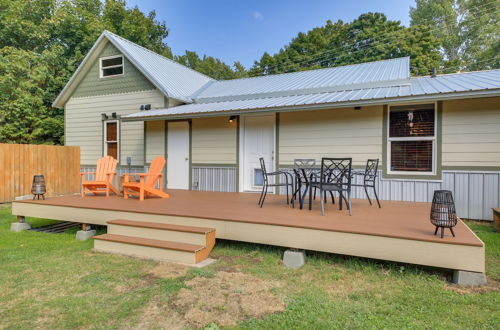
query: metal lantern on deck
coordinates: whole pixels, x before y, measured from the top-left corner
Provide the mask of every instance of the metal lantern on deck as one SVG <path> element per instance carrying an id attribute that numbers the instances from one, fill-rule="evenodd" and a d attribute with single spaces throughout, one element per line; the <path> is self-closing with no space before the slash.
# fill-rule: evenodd
<path id="1" fill-rule="evenodd" d="M 34 175 L 31 191 L 33 195 L 33 199 L 38 198 L 36 199 L 40 199 L 40 195 L 44 200 L 44 195 L 46 192 L 46 188 L 45 179 L 43 175 Z"/>
<path id="2" fill-rule="evenodd" d="M 456 214 L 455 204 L 453 199 L 452 192 L 448 190 L 435 190 L 434 193 L 431 209 L 430 220 L 432 224 L 436 226 L 436 229 L 434 235 L 436 235 L 440 227 L 441 229 L 441 238 L 445 237 L 444 236 L 444 228 L 449 228 L 454 238 L 455 236 L 453 228 L 457 224 L 458 220 Z"/>

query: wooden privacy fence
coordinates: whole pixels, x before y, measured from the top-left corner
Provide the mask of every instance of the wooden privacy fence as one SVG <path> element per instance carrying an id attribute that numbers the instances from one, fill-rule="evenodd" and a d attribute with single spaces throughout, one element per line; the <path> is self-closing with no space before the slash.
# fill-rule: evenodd
<path id="1" fill-rule="evenodd" d="M 44 175 L 47 188 L 47 192 L 46 196 L 52 196 L 65 194 L 78 193 L 80 189 L 80 147 L 55 146 L 43 145 L 0 144 L 0 203 L 13 201 L 17 196 L 31 195 L 31 187 L 34 175 L 39 174 Z"/>

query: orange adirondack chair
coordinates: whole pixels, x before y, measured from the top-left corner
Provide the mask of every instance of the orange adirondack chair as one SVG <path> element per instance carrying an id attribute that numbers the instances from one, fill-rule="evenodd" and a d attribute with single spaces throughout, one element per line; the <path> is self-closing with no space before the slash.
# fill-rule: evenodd
<path id="1" fill-rule="evenodd" d="M 109 197 L 110 190 L 118 196 L 119 192 L 117 188 L 113 186 L 112 181 L 116 174 L 117 160 L 111 156 L 106 156 L 98 160 L 96 170 L 95 172 L 81 172 L 82 184 L 81 195 L 83 199 L 86 195 L 86 193 L 92 193 L 96 195 L 100 193 L 105 193 L 106 197 Z M 85 174 L 94 174 L 94 180 L 90 181 L 85 180 Z"/>
<path id="2" fill-rule="evenodd" d="M 158 196 L 162 198 L 169 198 L 169 195 L 162 190 L 163 182 L 163 178 L 162 171 L 167 161 L 161 156 L 157 156 L 151 163 L 148 173 L 130 173 L 124 175 L 123 190 L 124 198 L 127 199 L 131 195 L 138 195 L 140 200 L 144 200 L 144 196 Z M 136 175 L 140 177 L 140 182 L 129 182 L 129 175 Z M 160 189 L 154 188 L 158 181 Z"/>

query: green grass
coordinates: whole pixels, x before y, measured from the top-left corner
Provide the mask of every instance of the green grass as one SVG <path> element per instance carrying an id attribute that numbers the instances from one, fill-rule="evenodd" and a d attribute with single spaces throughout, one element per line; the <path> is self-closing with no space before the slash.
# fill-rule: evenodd
<path id="1" fill-rule="evenodd" d="M 237 328 L 252 329 L 395 328 L 495 328 L 500 320 L 500 294 L 498 283 L 500 279 L 500 235 L 489 225 L 470 223 L 471 227 L 486 244 L 487 272 L 490 281 L 489 288 L 459 291 L 442 279 L 446 275 L 438 271 L 407 265 L 309 252 L 306 266 L 298 270 L 285 269 L 281 264 L 282 248 L 226 241 L 219 241 L 212 254 L 220 260 L 206 268 L 191 270 L 187 275 L 172 279 L 159 279 L 149 275 L 156 262 L 92 253 L 92 241 L 75 241 L 74 231 L 56 235 L 32 232 L 12 233 L 9 229 L 10 223 L 15 220 L 8 207 L 0 207 L 0 328 L 32 329 L 37 328 L 128 328 L 143 322 L 149 315 L 143 311 L 151 301 L 163 301 L 167 307 L 180 289 L 186 287 L 185 280 L 195 277 L 210 277 L 220 270 L 239 271 L 249 273 L 261 278 L 281 281 L 284 285 L 274 292 L 285 299 L 287 307 L 285 312 L 269 315 L 259 319 L 247 319 L 240 322 Z M 51 220 L 27 219 L 34 226 L 46 225 Z M 216 329 L 217 325 L 211 324 L 210 329 Z"/>

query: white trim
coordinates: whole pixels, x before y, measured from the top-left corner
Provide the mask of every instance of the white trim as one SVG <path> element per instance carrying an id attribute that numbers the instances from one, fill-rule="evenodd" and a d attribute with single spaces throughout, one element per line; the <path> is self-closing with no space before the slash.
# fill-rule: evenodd
<path id="1" fill-rule="evenodd" d="M 120 121 L 118 120 L 105 120 L 104 123 L 103 147 L 104 154 L 103 156 L 108 156 L 108 143 L 116 143 L 117 145 L 117 162 L 120 163 L 120 134 Z M 108 141 L 107 138 L 107 124 L 110 123 L 116 123 L 116 132 L 117 138 L 116 136 L 116 141 Z"/>
<path id="2" fill-rule="evenodd" d="M 99 58 L 99 78 L 102 79 L 113 77 L 123 76 L 125 71 L 125 65 L 124 56 L 120 54 L 121 55 L 114 55 L 110 56 L 102 57 Z M 122 64 L 107 66 L 103 68 L 102 63 L 103 60 L 113 59 L 115 58 L 119 58 L 121 57 L 122 59 Z M 116 68 L 118 67 L 122 67 L 122 72 L 121 74 L 117 74 L 106 76 L 103 75 L 103 70 L 108 69 Z"/>
<path id="3" fill-rule="evenodd" d="M 386 143 L 386 156 L 387 160 L 386 165 L 386 170 L 388 175 L 413 175 L 417 176 L 422 175 L 436 175 L 437 163 L 437 122 L 438 118 L 437 114 L 438 110 L 437 105 L 437 101 L 429 103 L 417 102 L 397 104 L 388 105 L 387 110 L 387 130 L 386 134 L 387 136 Z M 390 137 L 390 118 L 391 108 L 394 107 L 411 105 L 415 105 L 418 104 L 434 104 L 434 136 L 430 137 L 429 136 L 423 137 Z M 391 141 L 432 141 L 432 171 L 428 172 L 410 171 L 395 171 L 391 170 Z"/>

